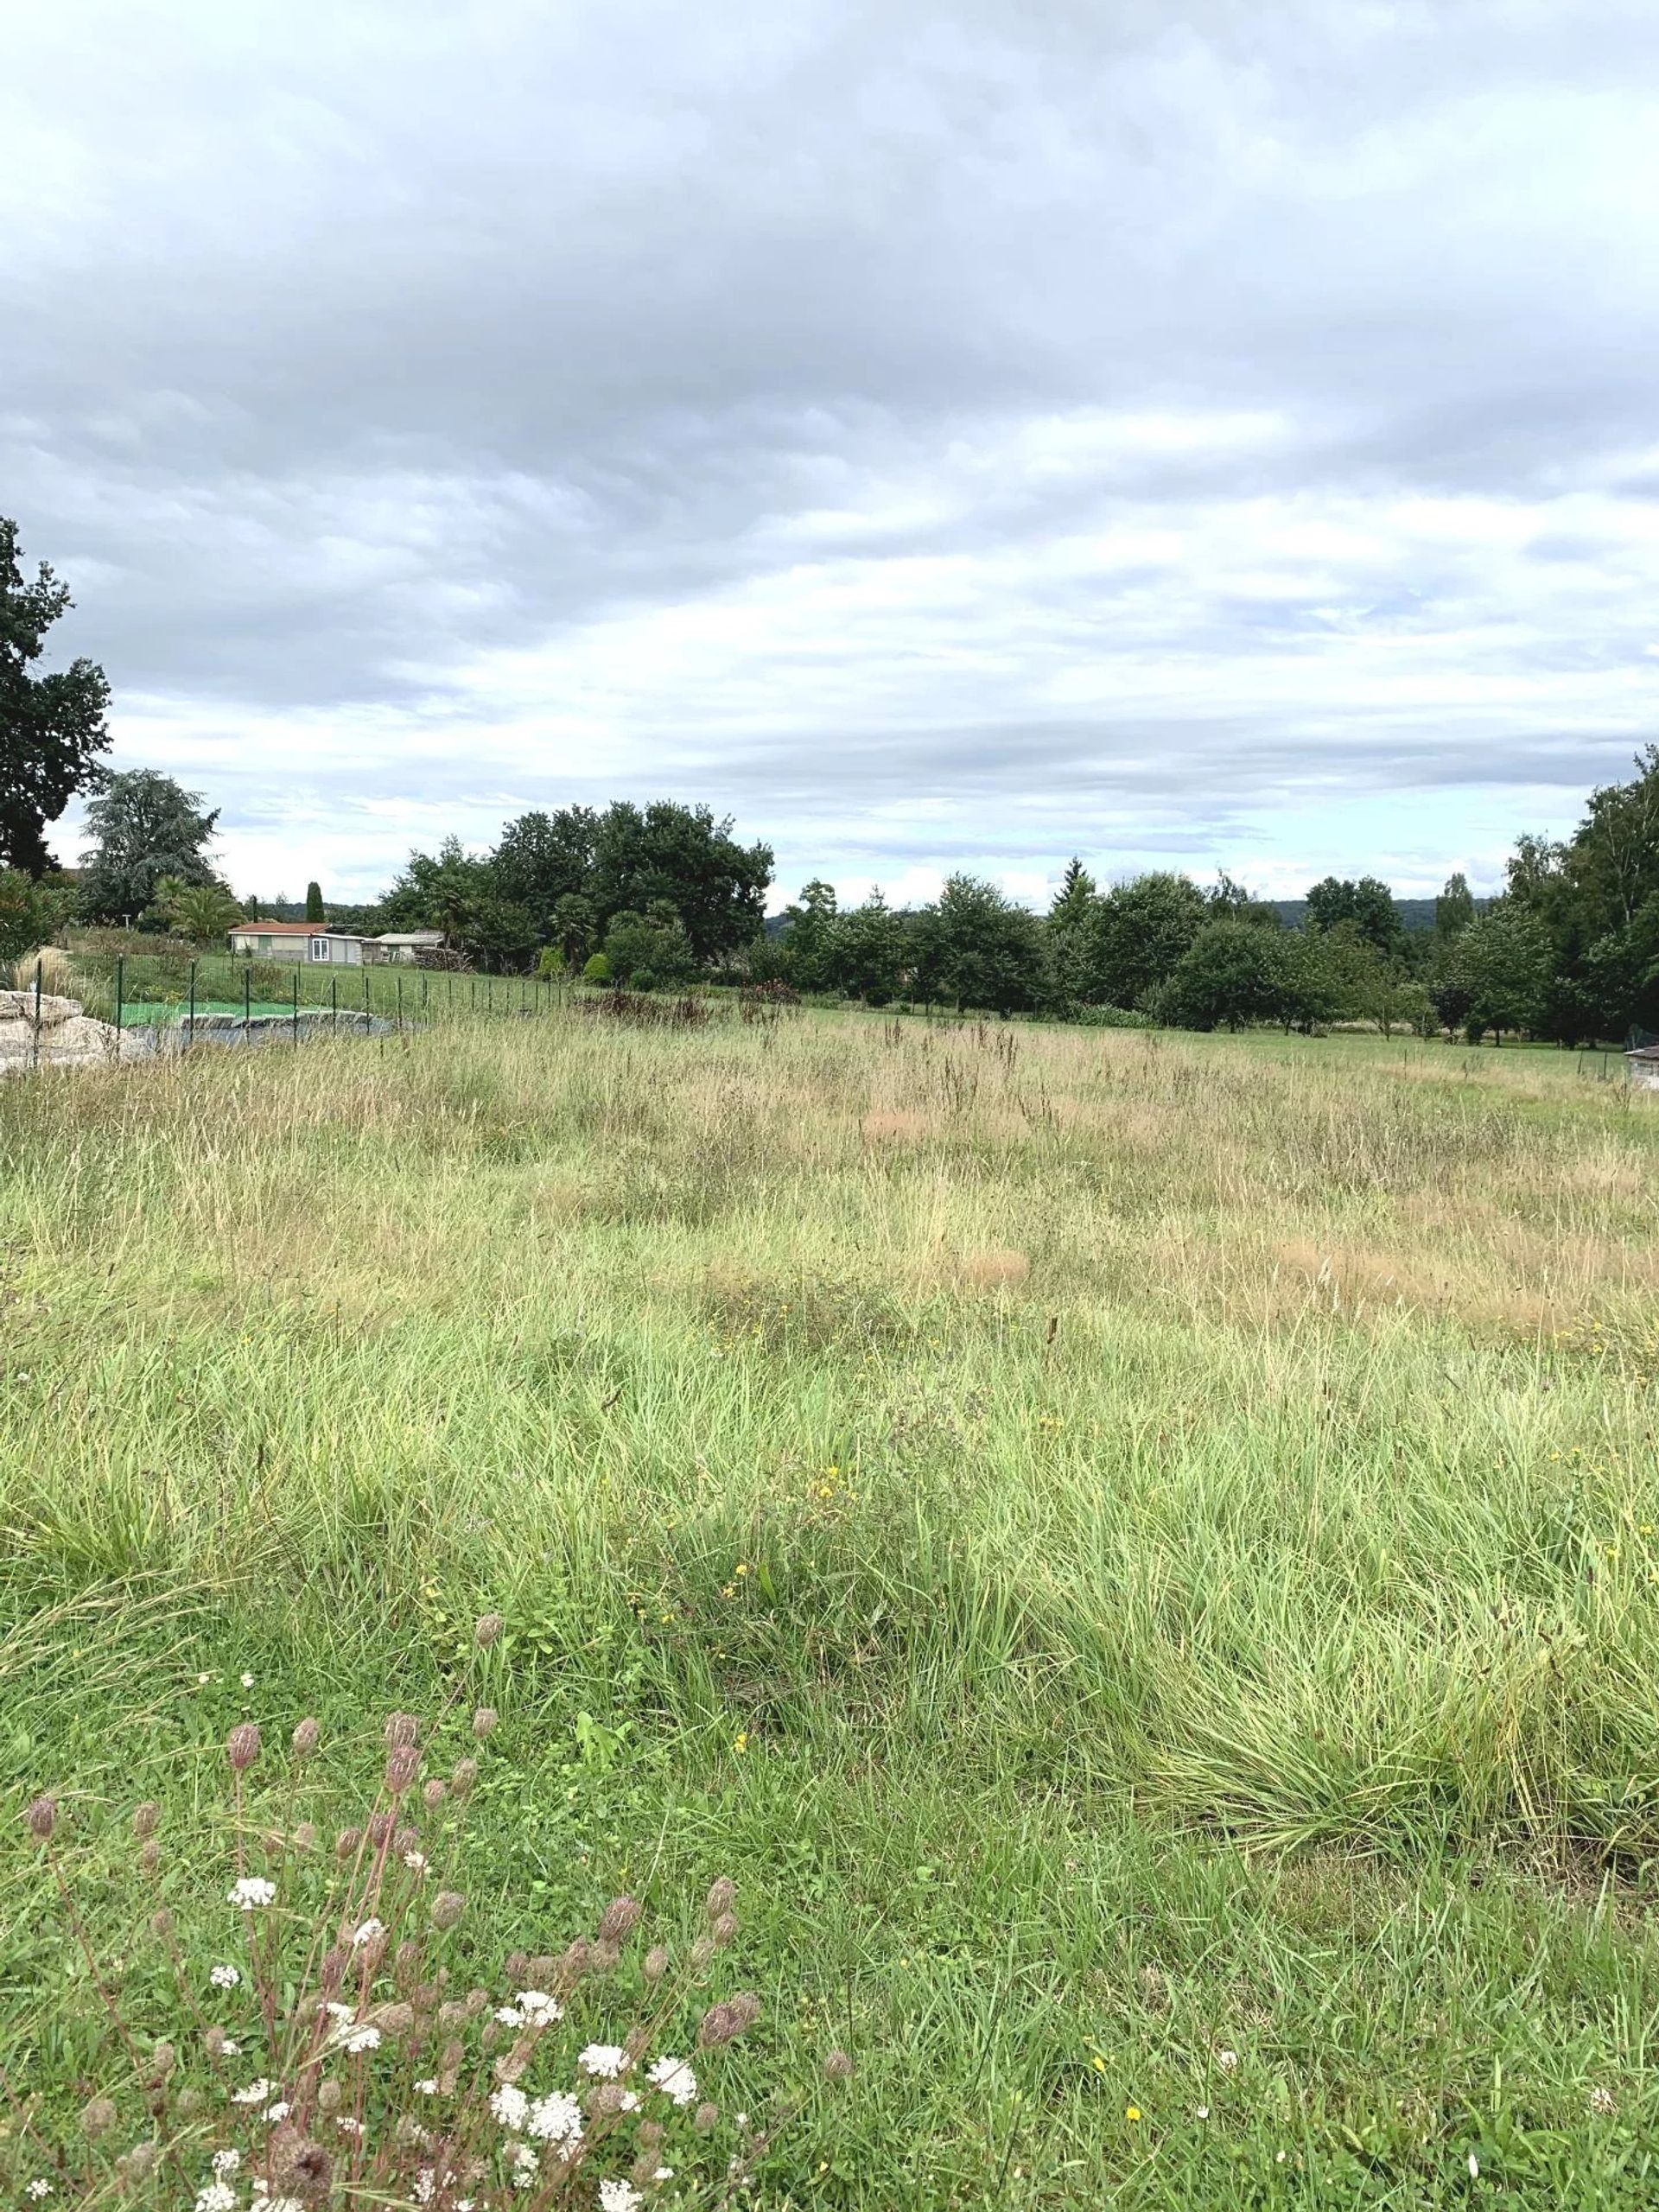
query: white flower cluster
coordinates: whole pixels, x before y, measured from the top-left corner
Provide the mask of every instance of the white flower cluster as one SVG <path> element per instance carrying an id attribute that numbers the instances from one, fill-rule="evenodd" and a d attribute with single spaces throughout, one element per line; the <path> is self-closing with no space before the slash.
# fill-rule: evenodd
<path id="1" fill-rule="evenodd" d="M 217 2178 L 200 2190 L 194 2199 L 194 2212 L 235 2212 L 237 2202 L 236 2192 L 229 2182 Z"/>
<path id="2" fill-rule="evenodd" d="M 213 1966 L 210 1972 L 209 1981 L 215 1987 L 227 1990 L 238 1986 L 241 1978 L 239 1972 L 233 1965 L 221 1964 Z"/>
<path id="3" fill-rule="evenodd" d="M 613 2177 L 601 2180 L 599 2185 L 599 2203 L 601 2212 L 636 2212 L 644 2201 L 642 2193 L 624 2178 Z"/>
<path id="4" fill-rule="evenodd" d="M 686 2108 L 696 2101 L 699 2086 L 690 2065 L 683 2060 L 665 2055 L 654 2062 L 649 2070 L 648 2078 L 654 2086 L 670 2097 L 677 2107 Z"/>
<path id="5" fill-rule="evenodd" d="M 239 2105 L 263 2104 L 270 2097 L 272 2084 L 263 2076 L 240 2090 L 232 2092 L 231 2101 Z"/>
<path id="6" fill-rule="evenodd" d="M 563 2018 L 563 2008 L 557 2000 L 544 1992 L 532 1989 L 518 1992 L 516 2001 L 516 2006 L 523 2024 L 532 2027 L 543 2028 L 553 2025 Z"/>
<path id="7" fill-rule="evenodd" d="M 371 1916 L 359 1925 L 353 1933 L 353 1942 L 354 1948 L 362 1947 L 385 1933 L 385 1924 L 378 1918 Z"/>
<path id="8" fill-rule="evenodd" d="M 617 2079 L 631 2063 L 625 2048 L 617 2045 L 594 2044 L 585 2047 L 578 2056 L 577 2063 L 582 2071 L 594 2077 L 609 2080 Z"/>
<path id="9" fill-rule="evenodd" d="M 579 2143 L 582 2133 L 582 2113 L 577 2101 L 568 2094 L 554 2091 L 530 2104 L 525 2126 L 529 2135 L 565 2150 Z"/>
<path id="10" fill-rule="evenodd" d="M 251 1876 L 238 1878 L 233 1885 L 226 1900 L 232 1905 L 245 1910 L 267 1907 L 273 1903 L 276 1893 L 275 1883 L 263 1877 Z"/>

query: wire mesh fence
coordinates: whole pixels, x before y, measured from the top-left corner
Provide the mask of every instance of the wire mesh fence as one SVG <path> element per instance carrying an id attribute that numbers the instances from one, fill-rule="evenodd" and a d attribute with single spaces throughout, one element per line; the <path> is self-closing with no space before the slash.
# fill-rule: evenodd
<path id="1" fill-rule="evenodd" d="M 562 1007 L 567 989 L 557 978 L 480 975 L 388 963 L 328 966 L 207 954 L 193 958 L 137 953 L 53 958 L 37 957 L 0 996 L 0 1071 L 17 1066 L 140 1058 L 215 1046 L 289 1046 L 327 1036 L 404 1036 L 440 1024 L 462 1020 L 544 1018 Z"/>

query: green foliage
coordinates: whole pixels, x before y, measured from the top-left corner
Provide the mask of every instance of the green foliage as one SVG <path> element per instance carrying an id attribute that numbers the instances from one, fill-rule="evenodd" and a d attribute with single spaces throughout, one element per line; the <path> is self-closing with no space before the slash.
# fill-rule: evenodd
<path id="1" fill-rule="evenodd" d="M 327 918 L 321 887 L 315 880 L 308 883 L 305 899 L 304 918 L 308 923 L 323 924 Z"/>
<path id="2" fill-rule="evenodd" d="M 435 929 L 442 931 L 447 943 L 484 969 L 517 971 L 527 966 L 537 946 L 538 931 L 530 910 L 503 897 L 492 861 L 468 855 L 457 837 L 445 839 L 436 855 L 413 853 L 383 904 L 388 928 L 394 931 Z"/>
<path id="3" fill-rule="evenodd" d="M 1434 906 L 1434 929 L 1436 938 L 1442 948 L 1449 946 L 1467 929 L 1475 918 L 1476 908 L 1465 876 L 1459 871 L 1449 877 Z"/>
<path id="4" fill-rule="evenodd" d="M 1072 1009 L 1087 1001 L 1093 994 L 1099 930 L 1099 896 L 1095 881 L 1075 856 L 1065 868 L 1061 887 L 1051 905 L 1046 919 L 1052 1000 L 1061 1010 Z"/>
<path id="5" fill-rule="evenodd" d="M 1188 877 L 1167 872 L 1151 872 L 1114 887 L 1102 903 L 1089 996 L 1128 1007 L 1144 1003 L 1155 987 L 1169 979 L 1206 920 L 1208 911 L 1204 894 Z"/>
<path id="6" fill-rule="evenodd" d="M 1328 932 L 1344 924 L 1351 925 L 1358 938 L 1387 957 L 1399 954 L 1404 933 L 1389 886 L 1369 875 L 1354 881 L 1328 877 L 1311 887 L 1306 896 L 1308 928 Z"/>
<path id="7" fill-rule="evenodd" d="M 54 941 L 67 924 L 74 910 L 77 897 L 72 887 L 48 879 L 35 879 L 19 868 L 0 868 L 0 961 L 10 961 Z"/>
<path id="8" fill-rule="evenodd" d="M 67 589 L 42 563 L 32 584 L 23 581 L 16 521 L 0 516 L 0 867 L 38 878 L 52 866 L 42 833 L 77 793 L 97 789 L 105 776 L 99 757 L 108 747 L 109 686 L 101 669 L 84 657 L 58 673 L 35 675 L 31 667 L 42 653 L 47 632 L 73 603 Z"/>
<path id="9" fill-rule="evenodd" d="M 766 845 L 740 846 L 731 836 L 731 819 L 716 820 L 709 808 L 659 801 L 641 809 L 625 802 L 613 803 L 596 821 L 590 895 L 608 931 L 610 918 L 624 912 L 645 914 L 664 903 L 673 909 L 695 959 L 699 964 L 747 943 L 763 921 L 765 893 L 772 874 L 772 853 Z"/>
<path id="10" fill-rule="evenodd" d="M 890 909 L 878 885 L 860 906 L 839 913 L 833 938 L 832 985 L 838 991 L 876 1007 L 886 1006 L 899 996 L 906 982 L 910 946 L 905 918 Z"/>
<path id="11" fill-rule="evenodd" d="M 556 944 L 543 947 L 537 961 L 537 974 L 544 980 L 562 980 L 569 971 L 564 951 Z"/>
<path id="12" fill-rule="evenodd" d="M 841 988 L 837 957 L 837 905 L 834 887 L 816 879 L 804 887 L 798 902 L 785 908 L 783 977 L 799 991 L 822 992 Z"/>
<path id="13" fill-rule="evenodd" d="M 613 977 L 619 984 L 641 990 L 676 987 L 693 978 L 699 964 L 678 915 L 666 900 L 656 900 L 644 915 L 625 911 L 612 918 L 602 948 Z"/>
<path id="14" fill-rule="evenodd" d="M 1207 922 L 1198 930 L 1154 1003 L 1165 1019 L 1204 1030 L 1224 1025 L 1235 1030 L 1249 1022 L 1277 1019 L 1284 1009 L 1288 969 L 1280 933 L 1252 922 L 1225 917 Z"/>
<path id="15" fill-rule="evenodd" d="M 157 901 L 168 925 L 198 946 L 219 945 L 243 917 L 239 904 L 224 884 L 213 881 L 198 885 L 169 884 L 157 887 Z"/>
<path id="16" fill-rule="evenodd" d="M 94 842 L 84 855 L 79 888 L 82 913 L 89 920 L 134 920 L 153 905 L 158 881 L 169 878 L 182 885 L 205 885 L 215 880 L 207 854 L 219 816 L 218 810 L 202 811 L 200 794 L 185 790 L 173 779 L 155 770 L 141 769 L 113 774 L 86 809 L 87 825 Z"/>
<path id="17" fill-rule="evenodd" d="M 597 952 L 589 957 L 582 969 L 582 981 L 592 985 L 609 986 L 614 980 L 610 961 L 603 952 Z"/>
<path id="18" fill-rule="evenodd" d="M 1548 930 L 1541 918 L 1510 899 L 1498 903 L 1469 926 L 1458 942 L 1455 969 L 1469 995 L 1467 1025 L 1473 1037 L 1491 1029 L 1501 1039 L 1503 1032 L 1536 1030 L 1547 1012 L 1551 976 L 1551 946 Z"/>
<path id="19" fill-rule="evenodd" d="M 1030 1008 L 1045 993 L 1046 947 L 1041 925 L 1029 911 L 1011 901 L 991 883 L 964 873 L 950 877 L 938 902 L 918 917 L 915 934 L 918 991 L 963 1007 L 1006 1013 Z"/>

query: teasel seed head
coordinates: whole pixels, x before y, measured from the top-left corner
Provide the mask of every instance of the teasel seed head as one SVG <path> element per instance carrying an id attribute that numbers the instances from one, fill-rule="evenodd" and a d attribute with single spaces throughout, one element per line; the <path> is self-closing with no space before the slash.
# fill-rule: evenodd
<path id="1" fill-rule="evenodd" d="M 738 1932 L 738 1923 L 734 1914 L 727 1912 L 712 1924 L 709 1933 L 716 1949 L 725 1949 L 734 1941 Z"/>
<path id="2" fill-rule="evenodd" d="M 207 2100 L 205 2091 L 194 2085 L 187 2085 L 179 2091 L 175 2102 L 175 2111 L 181 2119 L 188 2120 L 199 2116 L 207 2107 Z"/>
<path id="3" fill-rule="evenodd" d="M 227 1738 L 226 1750 L 229 1764 L 238 1775 L 251 1767 L 259 1757 L 261 1744 L 260 1729 L 256 1722 L 242 1722 L 232 1729 Z"/>
<path id="4" fill-rule="evenodd" d="M 715 1947 L 712 1937 L 705 1934 L 694 1940 L 690 1951 L 690 1962 L 694 1972 L 700 1974 L 705 1971 L 715 1957 Z"/>
<path id="5" fill-rule="evenodd" d="M 95 2141 L 106 2134 L 114 2125 L 118 2117 L 115 2105 L 107 2096 L 99 2095 L 92 2098 L 83 2108 L 80 2117 L 81 2131 L 89 2141 Z"/>
<path id="6" fill-rule="evenodd" d="M 437 1810 L 448 1794 L 449 1784 L 441 1777 L 432 1777 L 423 1785 L 422 1799 L 424 1808 L 429 1812 Z"/>
<path id="7" fill-rule="evenodd" d="M 485 1739 L 493 1733 L 499 1720 L 499 1714 L 494 1707 L 480 1706 L 474 1710 L 472 1724 L 473 1735 L 479 1739 Z"/>
<path id="8" fill-rule="evenodd" d="M 643 1909 L 638 1901 L 624 1894 L 613 1899 L 607 1908 L 599 1925 L 598 1935 L 602 1942 L 620 1945 L 626 1941 L 640 1921 Z"/>
<path id="9" fill-rule="evenodd" d="M 411 1748 L 418 1742 L 420 1725 L 418 1717 L 404 1712 L 394 1712 L 387 1717 L 384 1730 L 384 1738 L 388 1749 Z"/>
<path id="10" fill-rule="evenodd" d="M 705 1903 L 706 1917 L 711 1924 L 724 1916 L 734 1911 L 736 1899 L 735 1884 L 728 1877 L 721 1877 L 710 1886 Z"/>
<path id="11" fill-rule="evenodd" d="M 47 1840 L 51 1838 L 56 1824 L 58 1811 L 56 1800 L 49 1795 L 42 1794 L 32 1800 L 25 1812 L 25 1821 L 30 1834 L 37 1840 Z"/>
<path id="12" fill-rule="evenodd" d="M 138 1854 L 138 1862 L 141 1871 L 147 1875 L 154 1874 L 159 1868 L 162 1858 L 161 1847 L 156 1839 L 149 1838 L 142 1844 Z"/>
<path id="13" fill-rule="evenodd" d="M 302 1852 L 308 1853 L 315 1849 L 319 1841 L 319 1832 L 315 1823 L 308 1821 L 299 1822 L 295 1829 L 293 1840 L 296 1848 Z"/>
<path id="14" fill-rule="evenodd" d="M 499 1640 L 505 1625 L 503 1618 L 499 1612 L 490 1612 L 479 1617 L 474 1626 L 474 1644 L 480 1649 L 489 1649 Z"/>
<path id="15" fill-rule="evenodd" d="M 389 1845 L 396 1826 L 394 1816 L 389 1812 L 381 1811 L 372 1815 L 367 1824 L 367 1834 L 371 1845 L 378 1851 Z"/>
<path id="16" fill-rule="evenodd" d="M 335 1854 L 337 1860 L 343 1865 L 356 1856 L 364 1841 L 363 1830 L 354 1827 L 349 1827 L 340 1831 L 335 1840 Z"/>
<path id="17" fill-rule="evenodd" d="M 823 2069 L 825 2079 L 833 2083 L 843 2082 L 850 2078 L 854 2071 L 852 2060 L 846 2051 L 837 2049 L 830 2051 L 824 2059 Z"/>
<path id="18" fill-rule="evenodd" d="M 160 1810 L 158 1804 L 153 1801 L 145 1801 L 135 1808 L 131 1818 L 131 1827 L 134 1836 L 140 1841 L 147 1840 L 155 1834 L 159 1822 Z"/>
<path id="19" fill-rule="evenodd" d="M 393 1974 L 400 1987 L 407 1988 L 418 1980 L 421 1963 L 420 1945 L 411 1938 L 404 1938 L 397 1945 L 393 1959 Z"/>
<path id="20" fill-rule="evenodd" d="M 760 1999 L 753 1991 L 744 1990 L 739 1993 L 729 2000 L 729 2006 L 736 2024 L 735 2033 L 744 2033 L 760 2019 L 763 2009 Z"/>
<path id="21" fill-rule="evenodd" d="M 658 1944 L 647 1951 L 642 1963 L 643 1976 L 648 1985 L 654 1986 L 660 1982 L 669 1971 L 670 1955 L 665 1947 Z"/>
<path id="22" fill-rule="evenodd" d="M 317 2092 L 317 2103 L 319 2110 L 327 2115 L 337 2113 L 343 2101 L 342 2085 L 337 2079 L 328 2078 L 321 2082 Z"/>
<path id="23" fill-rule="evenodd" d="M 175 1925 L 174 1914 L 169 1908 L 163 1906 L 156 1909 L 150 1916 L 149 1924 L 152 1931 L 159 1940 L 166 1941 L 172 1936 Z"/>
<path id="24" fill-rule="evenodd" d="M 393 1797 L 399 1797 L 413 1784 L 418 1774 L 420 1761 L 418 1751 L 412 1745 L 400 1745 L 392 1749 L 387 1759 L 385 1773 L 385 1788 Z"/>
<path id="25" fill-rule="evenodd" d="M 469 1796 L 477 1780 L 479 1772 L 478 1762 L 469 1756 L 463 1758 L 456 1763 L 450 1778 L 451 1790 L 457 1798 L 463 1799 Z"/>
<path id="26" fill-rule="evenodd" d="M 626 2093 L 620 2082 L 605 2082 L 596 2085 L 589 2094 L 586 2104 L 587 2112 L 594 2118 L 621 2113 Z"/>
<path id="27" fill-rule="evenodd" d="M 306 1716 L 295 1726 L 290 1739 L 292 1748 L 296 1754 L 302 1758 L 309 1757 L 318 1750 L 320 1739 L 320 1725 L 316 1719 Z"/>
<path id="28" fill-rule="evenodd" d="M 713 2102 L 706 2101 L 697 2106 L 693 2115 L 693 2125 L 696 2133 L 707 2135 L 718 2123 L 720 2116 L 718 2107 Z"/>
<path id="29" fill-rule="evenodd" d="M 732 2040 L 736 2031 L 735 2018 L 729 2005 L 722 2003 L 709 2007 L 700 2022 L 696 2039 L 698 2047 L 703 2049 L 717 2047 Z"/>

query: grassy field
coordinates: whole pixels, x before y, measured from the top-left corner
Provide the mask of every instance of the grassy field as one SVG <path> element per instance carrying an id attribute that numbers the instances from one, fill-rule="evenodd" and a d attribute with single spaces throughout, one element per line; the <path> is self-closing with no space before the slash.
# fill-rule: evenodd
<path id="1" fill-rule="evenodd" d="M 115 1815 L 145 1794 L 183 1821 L 214 1788 L 225 1730 L 248 1714 L 282 1732 L 311 1711 L 372 1770 L 379 1712 L 435 1707 L 480 1609 L 506 1615 L 489 1683 L 502 1717 L 475 1817 L 484 1948 L 531 1916 L 558 1943 L 620 1885 L 667 1901 L 731 1872 L 767 2015 L 747 2066 L 846 2044 L 859 2069 L 844 2105 L 783 2139 L 754 2202 L 772 2207 L 1651 2205 L 1659 2184 L 1659 1964 L 1652 1915 L 1659 1847 L 1659 1495 L 1653 1440 L 1659 1353 L 1659 1103 L 1579 1076 L 1569 1057 L 1357 1039 L 1201 1039 L 816 1015 L 649 1036 L 570 1015 L 13 1082 L 0 1090 L 0 1757 L 11 1802 L 60 1786 L 108 1943 L 134 1909 Z M 0 2056 L 12 2075 L 73 2074 L 95 2007 L 18 1821 L 0 1847 Z"/>

